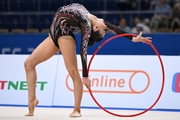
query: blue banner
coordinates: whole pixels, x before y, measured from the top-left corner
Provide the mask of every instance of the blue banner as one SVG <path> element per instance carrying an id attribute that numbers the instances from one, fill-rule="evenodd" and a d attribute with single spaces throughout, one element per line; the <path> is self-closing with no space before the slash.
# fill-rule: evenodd
<path id="1" fill-rule="evenodd" d="M 0 54 L 31 54 L 31 52 L 49 35 L 45 34 L 25 34 L 21 35 L 17 34 L 18 35 L 13 34 L 10 34 L 6 35 L 0 35 Z M 149 45 L 141 43 L 135 43 L 123 37 L 110 41 L 101 48 L 97 54 L 117 55 L 154 55 L 155 53 L 151 47 Z M 180 34 L 149 34 L 147 35 L 143 35 L 145 38 L 145 36 L 149 36 L 153 38 L 153 44 L 157 49 L 161 55 L 180 55 Z M 102 42 L 96 43 L 92 47 L 88 47 L 88 54 L 93 54 L 94 52 L 100 44 L 109 38 L 113 36 L 113 34 L 106 34 Z M 80 33 L 75 35 L 78 44 L 77 45 L 77 54 L 81 53 L 80 52 L 80 45 L 81 37 Z"/>

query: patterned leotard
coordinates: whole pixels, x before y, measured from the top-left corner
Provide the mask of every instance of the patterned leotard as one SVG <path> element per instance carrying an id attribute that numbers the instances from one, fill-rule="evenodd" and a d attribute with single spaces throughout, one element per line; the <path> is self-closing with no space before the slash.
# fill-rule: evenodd
<path id="1" fill-rule="evenodd" d="M 74 35 L 73 33 L 81 30 L 82 39 L 81 44 L 81 55 L 83 71 L 83 77 L 87 77 L 88 76 L 87 71 L 87 49 L 89 38 L 91 35 L 91 24 L 89 19 L 87 15 L 89 12 L 83 5 L 76 3 L 75 3 L 65 6 L 59 8 L 55 14 L 53 21 L 50 28 L 50 34 L 56 46 L 59 48 L 58 42 L 57 42 L 59 37 L 66 35 L 70 35 L 75 39 Z"/>
<path id="2" fill-rule="evenodd" d="M 88 77 L 87 66 L 87 48 L 90 36 L 91 36 L 91 32 L 92 28 L 91 27 L 91 23 L 87 15 L 89 12 L 83 5 L 76 3 L 75 3 L 65 6 L 59 8 L 55 14 L 53 21 L 50 28 L 50 34 L 53 40 L 55 45 L 59 48 L 58 42 L 57 42 L 59 37 L 66 35 L 70 35 L 71 36 L 75 39 L 74 35 L 73 33 L 81 30 L 81 34 L 82 38 L 81 43 L 81 50 L 80 54 L 81 56 L 83 73 L 83 77 Z M 106 25 L 109 30 L 116 34 L 120 34 L 127 33 L 116 26 L 110 23 L 106 22 L 105 23 Z M 131 40 L 133 38 L 131 37 L 126 37 Z"/>

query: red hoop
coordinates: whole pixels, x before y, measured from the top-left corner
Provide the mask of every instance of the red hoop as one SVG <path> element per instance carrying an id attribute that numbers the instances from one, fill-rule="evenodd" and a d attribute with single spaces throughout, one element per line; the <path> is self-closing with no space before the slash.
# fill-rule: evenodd
<path id="1" fill-rule="evenodd" d="M 159 59 L 162 70 L 162 85 L 159 95 L 156 100 L 150 107 L 143 111 L 139 113 L 130 115 L 122 115 L 113 113 L 107 110 L 99 104 L 93 95 L 91 89 L 89 89 L 89 92 L 91 96 L 94 101 L 101 109 L 110 114 L 115 116 L 122 117 L 133 117 L 138 116 L 145 113 L 146 112 L 152 109 L 159 100 L 162 94 L 164 87 L 164 79 L 165 77 L 164 72 L 164 68 L 163 63 L 158 51 L 157 50 L 152 43 L 148 42 L 148 43 L 152 48 L 155 52 Z M 110 41 L 120 37 L 133 36 L 137 36 L 134 34 L 119 34 L 121 35 L 117 35 L 110 38 L 105 41 L 97 48 L 92 56 L 88 65 L 88 72 L 89 74 L 90 66 L 94 57 L 97 53 L 104 45 Z"/>

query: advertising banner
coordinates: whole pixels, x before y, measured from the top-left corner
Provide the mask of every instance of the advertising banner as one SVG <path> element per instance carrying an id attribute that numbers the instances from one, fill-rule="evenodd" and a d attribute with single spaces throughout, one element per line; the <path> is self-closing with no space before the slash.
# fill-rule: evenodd
<path id="1" fill-rule="evenodd" d="M 20 105 L 27 105 L 28 101 L 28 97 L 26 76 L 24 66 L 24 62 L 28 56 L 29 55 L 0 55 L 0 104 Z M 54 56 L 50 59 L 40 64 L 36 67 L 37 71 L 37 78 L 36 87 L 37 97 L 40 101 L 39 105 L 52 105 L 53 93 L 54 88 L 54 84 L 57 68 L 58 56 Z"/>
<path id="2" fill-rule="evenodd" d="M 96 55 L 94 59 L 91 64 L 89 73 L 89 77 L 91 81 L 91 85 L 92 93 L 96 99 L 103 107 L 114 108 L 140 109 L 144 109 L 148 108 L 154 104 L 158 97 L 162 87 L 162 69 L 159 61 L 157 56 L 150 56 L 146 55 L 138 56 L 129 56 L 101 55 Z M 67 71 L 64 64 L 63 57 L 60 55 L 56 55 L 48 60 L 40 64 L 36 67 L 37 71 L 37 78 L 36 87 L 37 97 L 40 101 L 39 105 L 46 106 L 66 106 L 70 107 L 74 106 L 74 92 L 73 84 L 72 80 Z M 0 104 L 7 105 L 27 105 L 27 87 L 26 76 L 24 68 L 24 62 L 29 55 L 0 55 Z M 176 61 L 180 61 L 180 56 L 161 56 L 164 65 L 165 75 L 164 89 L 161 97 L 153 109 L 180 109 L 180 103 L 179 105 L 180 95 L 180 63 Z M 93 100 L 90 95 L 85 85 L 83 91 L 82 107 L 98 107 Z M 78 66 L 80 75 L 82 76 L 82 66 L 81 62 L 80 55 L 77 55 L 78 60 Z M 88 63 L 91 57 L 90 54 L 88 57 Z"/>
<path id="3" fill-rule="evenodd" d="M 34 49 L 49 35 L 47 34 L 25 34 L 21 35 L 17 34 L 11 34 L 5 35 L 7 34 L 1 35 L 0 36 L 0 54 L 31 54 Z M 151 47 L 148 45 L 140 43 L 135 43 L 123 37 L 121 37 L 116 39 L 109 42 L 104 46 L 103 47 L 97 54 L 110 55 L 155 55 L 155 54 Z M 179 37 L 180 39 L 180 34 L 146 34 L 148 35 L 143 34 L 143 36 L 150 36 L 152 37 L 153 43 L 158 50 L 161 55 L 180 55 L 180 50 L 179 43 L 180 45 Z M 88 47 L 88 55 L 93 54 L 97 47 L 103 42 L 113 36 L 115 35 L 113 34 L 106 34 L 102 41 L 99 42 L 90 47 Z M 77 46 L 76 48 L 77 54 L 80 54 L 81 38 L 81 34 L 75 34 L 75 37 L 77 41 Z"/>
<path id="4" fill-rule="evenodd" d="M 180 99 L 180 62 L 177 61 L 180 61 L 180 57 L 178 56 L 163 56 L 162 58 L 164 63 L 165 69 L 165 84 L 163 93 L 161 98 L 157 105 L 159 109 L 180 109 L 180 101 L 179 103 Z"/>
<path id="5" fill-rule="evenodd" d="M 144 109 L 148 108 L 154 104 L 158 97 L 162 87 L 162 69 L 159 60 L 157 56 L 112 56 L 97 55 L 94 59 L 91 65 L 90 72 L 91 86 L 92 92 L 97 101 L 104 107 L 115 108 L 127 108 Z M 180 57 L 176 56 L 161 56 L 164 64 L 165 76 L 165 81 L 164 90 L 160 100 L 152 109 L 180 109 L 180 104 L 178 103 L 180 99 L 179 92 L 179 79 L 180 64 L 176 62 L 180 59 Z M 73 87 L 72 80 L 65 69 L 64 65 L 62 64 L 63 60 L 60 56 L 59 68 L 58 68 L 55 91 L 53 106 L 74 106 Z M 98 107 L 92 99 L 86 88 L 84 86 L 84 92 L 82 102 L 82 106 L 87 107 Z M 81 61 L 79 56 L 78 59 L 78 67 L 81 68 Z M 82 71 L 83 70 L 79 69 L 80 76 Z M 89 60 L 91 56 L 88 56 Z"/>

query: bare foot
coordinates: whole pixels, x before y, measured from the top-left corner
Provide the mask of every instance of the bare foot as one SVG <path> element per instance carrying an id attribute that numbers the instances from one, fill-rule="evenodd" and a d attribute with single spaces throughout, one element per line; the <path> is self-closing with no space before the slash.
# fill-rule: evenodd
<path id="1" fill-rule="evenodd" d="M 81 116 L 80 112 L 76 111 L 73 111 L 70 115 L 70 117 L 81 117 Z"/>
<path id="2" fill-rule="evenodd" d="M 29 113 L 24 116 L 33 116 L 34 114 L 35 107 L 38 105 L 39 101 L 37 99 L 33 102 L 35 103 L 29 103 L 28 107 L 29 109 Z"/>

